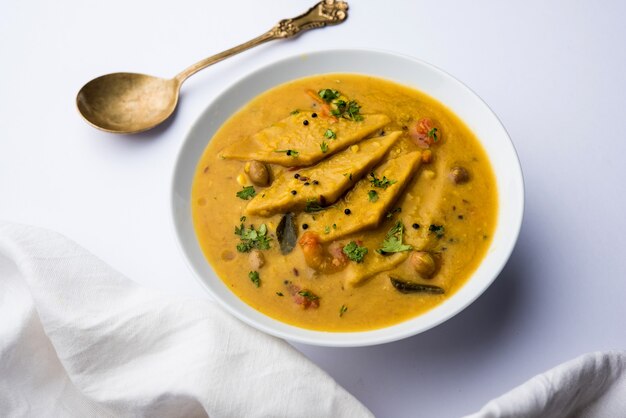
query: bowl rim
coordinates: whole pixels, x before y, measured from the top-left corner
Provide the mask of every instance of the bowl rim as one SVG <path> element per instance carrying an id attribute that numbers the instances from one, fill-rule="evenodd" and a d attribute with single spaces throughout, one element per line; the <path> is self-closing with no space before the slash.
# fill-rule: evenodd
<path id="1" fill-rule="evenodd" d="M 424 332 L 446 321 L 460 313 L 482 295 L 501 273 L 511 256 L 519 237 L 524 216 L 525 194 L 523 173 L 518 153 L 506 129 L 497 115 L 481 97 L 465 84 L 447 72 L 423 60 L 404 54 L 380 49 L 362 48 L 329 48 L 294 54 L 254 68 L 225 87 L 209 101 L 203 110 L 188 129 L 184 139 L 179 146 L 172 172 L 170 187 L 170 205 L 171 223 L 178 247 L 188 268 L 192 271 L 192 275 L 216 302 L 232 315 L 247 324 L 268 334 L 294 342 L 327 347 L 351 347 L 377 345 L 404 339 Z M 176 195 L 177 186 L 187 145 L 198 126 L 214 105 L 222 100 L 238 86 L 256 77 L 260 73 L 282 67 L 299 60 L 314 58 L 331 54 L 357 54 L 385 56 L 407 61 L 438 74 L 464 92 L 488 113 L 506 140 L 502 145 L 508 148 L 513 158 L 509 162 L 515 189 L 518 193 L 515 197 L 517 203 L 512 209 L 513 218 L 505 248 L 500 251 L 501 257 L 496 260 L 489 278 L 483 281 L 481 286 L 472 292 L 448 312 L 437 316 L 425 325 L 407 328 L 406 325 L 446 305 L 461 292 L 472 280 L 477 271 L 452 295 L 443 302 L 427 312 L 412 318 L 390 326 L 366 331 L 342 332 L 323 331 L 307 329 L 288 324 L 273 318 L 249 306 L 235 295 L 236 299 L 248 308 L 245 313 L 221 298 L 202 277 L 187 252 L 186 243 L 177 220 Z M 342 71 L 325 71 L 291 77 L 287 77 L 279 83 L 265 89 L 265 91 L 299 78 L 327 73 L 338 73 Z M 501 228 L 500 220 L 501 192 L 498 186 L 498 199 L 499 205 L 496 232 Z M 427 93 L 442 103 L 466 124 L 467 122 L 445 102 Z M 387 77 L 374 74 L 369 74 L 375 77 L 386 79 L 402 85 L 407 84 Z M 208 261 L 205 259 L 220 285 L 226 287 Z M 257 320 L 255 316 L 265 318 L 272 326 Z M 485 150 L 489 154 L 481 138 L 476 134 L 477 138 Z M 225 117 L 220 126 L 234 114 L 232 113 Z M 368 72 L 351 71 L 355 74 L 368 74 Z M 481 261 L 480 267 L 488 257 L 487 253 Z M 199 247 L 196 234 L 194 244 Z M 492 155 L 488 155 L 493 168 Z M 194 171 L 200 158 L 198 154 Z M 493 246 L 495 238 L 490 245 L 489 252 Z M 210 138 L 205 142 L 204 149 L 208 144 Z M 247 99 L 252 100 L 258 93 Z M 250 315 L 251 310 L 257 314 Z M 186 198 L 190 201 L 191 195 Z M 191 218 L 191 213 L 186 214 Z"/>

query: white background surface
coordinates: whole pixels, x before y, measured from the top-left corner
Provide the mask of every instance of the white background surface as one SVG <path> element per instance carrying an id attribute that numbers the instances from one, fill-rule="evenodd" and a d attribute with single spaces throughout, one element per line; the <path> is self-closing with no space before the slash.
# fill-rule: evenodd
<path id="1" fill-rule="evenodd" d="M 626 348 L 623 319 L 626 314 L 625 198 L 626 114 L 626 4 L 622 2 L 542 1 L 509 2 L 489 1 L 350 1 L 350 19 L 341 26 L 312 31 L 295 40 L 265 45 L 197 74 L 184 85 L 179 111 L 169 123 L 148 133 L 132 136 L 115 136 L 96 131 L 81 120 L 74 107 L 75 93 L 91 77 L 115 71 L 134 71 L 169 77 L 193 62 L 261 34 L 281 18 L 295 16 L 314 4 L 310 1 L 239 2 L 118 0 L 103 2 L 2 1 L 0 5 L 0 218 L 48 227 L 69 236 L 139 283 L 173 293 L 206 297 L 186 267 L 174 239 L 169 212 L 170 179 L 177 150 L 189 127 L 218 92 L 251 70 L 283 57 L 323 48 L 368 47 L 414 55 L 444 69 L 467 84 L 489 104 L 507 128 L 518 151 L 526 180 L 526 215 L 518 245 L 507 267 L 491 288 L 464 312 L 435 329 L 400 342 L 368 348 L 338 349 L 297 346 L 380 417 L 454 417 L 477 410 L 485 402 L 549 367 L 588 351 Z"/>

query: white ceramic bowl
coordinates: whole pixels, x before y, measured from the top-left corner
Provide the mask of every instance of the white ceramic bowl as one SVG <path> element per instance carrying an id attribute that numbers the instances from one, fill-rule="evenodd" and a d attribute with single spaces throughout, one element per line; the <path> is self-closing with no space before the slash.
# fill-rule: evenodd
<path id="1" fill-rule="evenodd" d="M 195 275 L 215 300 L 233 315 L 252 326 L 267 333 L 296 342 L 327 346 L 361 346 L 378 344 L 397 340 L 420 333 L 437 325 L 457 314 L 481 295 L 500 273 L 514 248 L 522 222 L 524 202 L 523 178 L 518 158 L 509 136 L 496 116 L 480 98 L 461 82 L 437 68 L 420 60 L 388 52 L 365 50 L 327 50 L 287 58 L 255 71 L 228 88 L 211 103 L 190 130 L 181 148 L 174 172 L 172 188 L 172 215 L 177 236 L 184 255 Z M 441 101 L 462 119 L 476 135 L 486 150 L 496 175 L 499 197 L 498 224 L 489 250 L 479 267 L 464 286 L 443 303 L 424 314 L 409 320 L 386 328 L 362 332 L 323 332 L 304 329 L 283 323 L 258 312 L 242 301 L 219 279 L 206 260 L 197 241 L 192 222 L 190 201 L 192 181 L 196 166 L 209 140 L 220 126 L 235 112 L 258 94 L 285 82 L 306 76 L 334 72 L 359 73 L 381 77 L 418 89 Z"/>

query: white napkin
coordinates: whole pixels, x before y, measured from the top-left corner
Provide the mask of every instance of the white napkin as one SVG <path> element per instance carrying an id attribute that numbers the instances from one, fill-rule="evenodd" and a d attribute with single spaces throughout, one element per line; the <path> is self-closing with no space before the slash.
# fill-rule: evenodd
<path id="1" fill-rule="evenodd" d="M 72 242 L 55 233 L 35 228 L 0 222 L 0 416 L 101 417 L 117 416 L 140 417 L 371 417 L 371 413 L 326 374 L 282 340 L 268 336 L 241 323 L 205 299 L 172 298 L 138 286 Z"/>
<path id="2" fill-rule="evenodd" d="M 535 377 L 518 387 L 486 404 L 479 412 L 465 418 L 549 418 L 566 417 L 589 418 L 626 418 L 626 352 L 599 352 L 584 355 L 556 367 Z"/>

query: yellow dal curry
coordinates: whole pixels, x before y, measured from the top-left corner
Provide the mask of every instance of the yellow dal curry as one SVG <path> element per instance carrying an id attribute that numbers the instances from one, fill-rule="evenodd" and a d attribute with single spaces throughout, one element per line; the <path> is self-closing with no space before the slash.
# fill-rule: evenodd
<path id="1" fill-rule="evenodd" d="M 358 331 L 376 329 L 404 321 L 435 307 L 459 289 L 477 267 L 489 247 L 496 222 L 497 194 L 494 176 L 486 155 L 472 132 L 445 106 L 421 92 L 381 79 L 351 74 L 327 74 L 292 81 L 261 94 L 232 116 L 211 139 L 197 167 L 192 192 L 193 221 L 200 245 L 217 274 L 236 295 L 256 309 L 283 322 L 310 329 L 329 331 Z"/>

